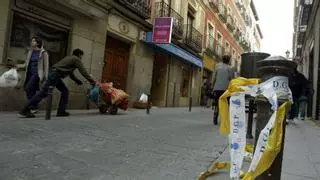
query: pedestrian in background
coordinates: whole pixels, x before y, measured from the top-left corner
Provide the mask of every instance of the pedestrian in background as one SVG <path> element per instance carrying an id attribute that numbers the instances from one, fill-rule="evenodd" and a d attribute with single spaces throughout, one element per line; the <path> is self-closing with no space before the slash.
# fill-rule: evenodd
<path id="1" fill-rule="evenodd" d="M 219 110 L 218 104 L 220 96 L 226 91 L 228 87 L 230 82 L 234 77 L 234 73 L 233 69 L 230 65 L 230 63 L 231 57 L 227 55 L 224 55 L 222 59 L 222 63 L 218 63 L 216 66 L 215 70 L 213 92 L 213 99 L 214 119 L 214 124 L 217 125 L 218 123 L 218 114 L 219 116 L 218 108 Z"/>
<path id="2" fill-rule="evenodd" d="M 298 118 L 301 120 L 304 120 L 306 116 L 307 110 L 309 99 L 310 98 L 312 98 L 313 93 L 312 82 L 308 80 L 307 83 L 307 87 L 306 87 L 304 92 L 302 96 L 299 99 L 299 114 Z"/>
<path id="3" fill-rule="evenodd" d="M 19 69 L 25 69 L 25 79 L 22 81 L 24 90 L 25 90 L 27 98 L 27 100 L 31 100 L 32 98 L 36 93 L 39 89 L 40 85 L 40 83 L 44 81 L 48 78 L 49 68 L 49 56 L 47 52 L 43 47 L 42 40 L 37 37 L 32 37 L 31 42 L 31 48 L 28 53 L 27 58 L 24 64 L 18 64 L 17 67 Z M 31 107 L 30 107 L 33 113 L 37 112 L 38 108 L 38 104 L 35 104 Z"/>
<path id="4" fill-rule="evenodd" d="M 307 95 L 308 85 L 308 81 L 304 75 L 297 70 L 297 68 L 296 67 L 294 71 L 292 74 L 289 78 L 289 86 L 291 90 L 292 93 L 293 103 L 290 110 L 288 115 L 287 124 L 290 122 L 294 122 L 298 117 L 299 109 L 299 104 L 300 98 L 301 98 L 306 95 Z"/>
<path id="5" fill-rule="evenodd" d="M 205 94 L 206 98 L 205 104 L 207 108 L 211 108 L 210 107 L 212 103 L 211 101 L 213 100 L 213 88 L 212 83 L 207 83 L 205 90 Z"/>
<path id="6" fill-rule="evenodd" d="M 48 96 L 49 87 L 55 87 L 61 92 L 59 106 L 57 112 L 57 117 L 64 117 L 70 115 L 66 110 L 68 99 L 69 91 L 65 84 L 64 85 L 63 79 L 68 76 L 77 84 L 80 85 L 84 84 L 74 75 L 74 70 L 78 69 L 82 76 L 88 80 L 92 85 L 96 84 L 95 80 L 90 76 L 84 67 L 81 60 L 84 53 L 81 49 L 74 49 L 72 56 L 67 56 L 54 65 L 50 71 L 48 78 L 43 85 L 40 91 L 34 96 L 30 99 L 24 107 L 19 113 L 21 116 L 28 118 L 34 118 L 35 116 L 31 111 L 31 107 L 36 105 L 44 98 Z"/>

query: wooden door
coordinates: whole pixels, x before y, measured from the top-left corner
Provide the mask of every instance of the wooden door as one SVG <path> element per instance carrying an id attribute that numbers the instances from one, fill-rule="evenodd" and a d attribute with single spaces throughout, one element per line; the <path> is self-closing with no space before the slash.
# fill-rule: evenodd
<path id="1" fill-rule="evenodd" d="M 123 89 L 121 90 L 126 90 L 127 77 L 128 73 L 128 62 L 130 47 L 130 45 L 114 38 L 108 36 L 107 39 L 105 52 L 104 67 L 103 66 L 102 82 L 113 82 L 113 86 L 116 88 Z"/>

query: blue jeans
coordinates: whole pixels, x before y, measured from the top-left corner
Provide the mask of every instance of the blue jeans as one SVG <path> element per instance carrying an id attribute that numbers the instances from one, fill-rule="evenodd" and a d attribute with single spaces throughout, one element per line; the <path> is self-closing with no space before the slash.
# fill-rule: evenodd
<path id="1" fill-rule="evenodd" d="M 31 75 L 27 76 L 27 80 L 25 88 L 26 94 L 28 100 L 32 99 L 32 98 L 36 93 L 39 89 L 40 78 L 39 77 L 37 74 L 33 74 L 35 75 Z M 38 104 L 36 104 L 36 105 L 31 108 L 38 108 Z"/>
<path id="2" fill-rule="evenodd" d="M 298 117 L 299 109 L 299 101 L 297 99 L 293 99 L 293 103 L 289 112 L 289 119 L 294 119 L 294 118 Z"/>
<path id="3" fill-rule="evenodd" d="M 29 100 L 28 101 L 26 107 L 25 105 L 25 110 L 28 109 L 30 109 L 40 103 L 42 99 L 46 98 L 48 95 L 48 91 L 50 86 L 52 87 L 56 87 L 60 92 L 61 93 L 59 105 L 58 110 L 58 112 L 65 112 L 68 101 L 69 90 L 68 89 L 62 80 L 60 75 L 58 71 L 54 69 L 52 69 L 49 74 L 48 78 L 43 85 L 38 93 L 35 95 Z"/>

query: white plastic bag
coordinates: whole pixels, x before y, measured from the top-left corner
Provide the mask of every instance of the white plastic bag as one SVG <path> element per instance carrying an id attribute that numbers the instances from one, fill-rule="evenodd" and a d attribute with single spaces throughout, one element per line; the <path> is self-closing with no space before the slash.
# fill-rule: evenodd
<path id="1" fill-rule="evenodd" d="M 147 95 L 143 93 L 140 97 L 139 101 L 145 103 L 149 102 L 148 101 L 148 96 Z"/>
<path id="2" fill-rule="evenodd" d="M 3 73 L 0 77 L 0 87 L 16 87 L 18 84 L 19 80 L 19 76 L 16 68 L 13 68 Z"/>

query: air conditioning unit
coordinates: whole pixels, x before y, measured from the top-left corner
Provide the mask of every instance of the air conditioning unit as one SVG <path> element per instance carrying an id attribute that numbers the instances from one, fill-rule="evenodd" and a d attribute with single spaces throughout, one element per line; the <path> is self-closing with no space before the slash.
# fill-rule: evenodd
<path id="1" fill-rule="evenodd" d="M 144 31 L 140 31 L 139 34 L 139 40 L 142 41 L 146 41 L 146 32 Z"/>

